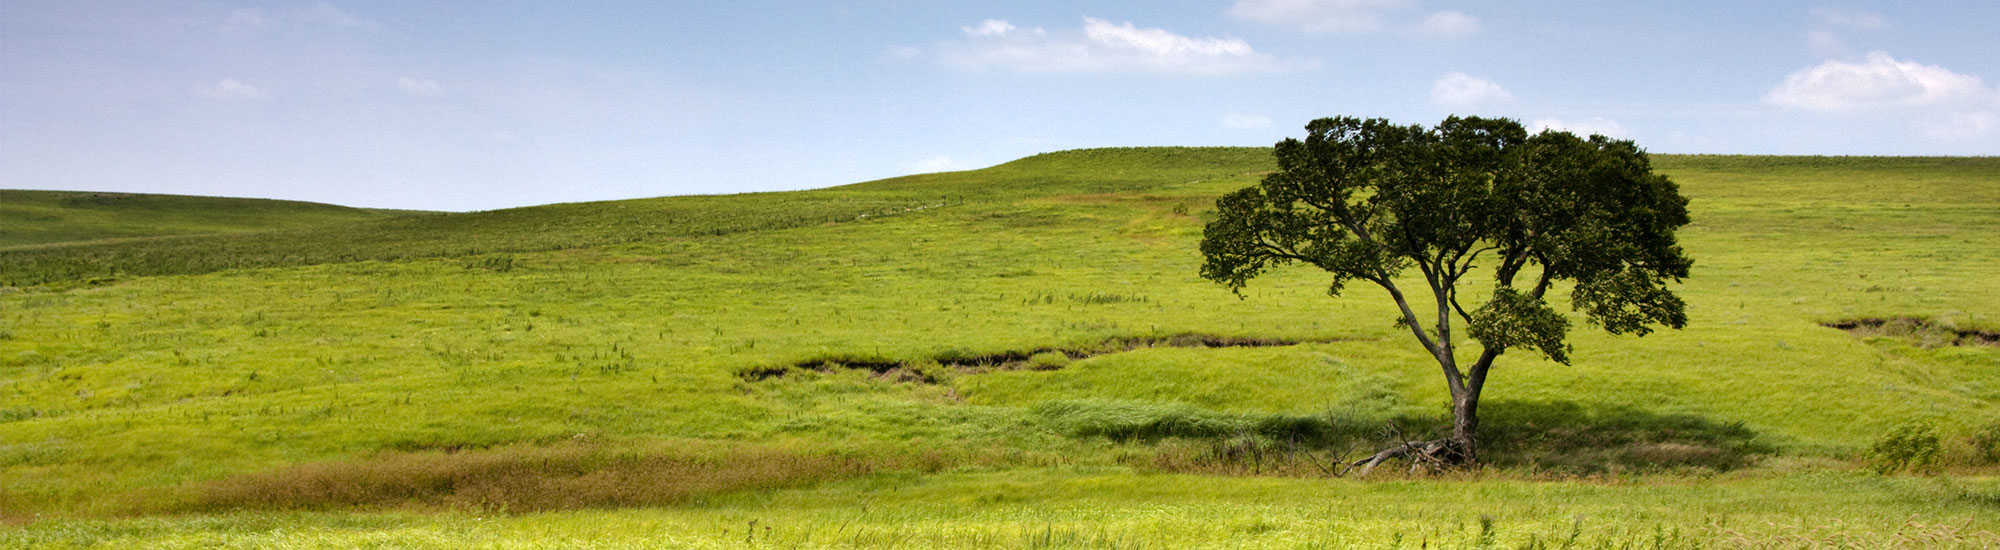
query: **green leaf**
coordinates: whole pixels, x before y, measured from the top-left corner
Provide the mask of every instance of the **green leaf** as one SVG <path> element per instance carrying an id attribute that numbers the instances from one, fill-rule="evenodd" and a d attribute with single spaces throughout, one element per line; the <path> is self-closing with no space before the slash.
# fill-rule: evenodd
<path id="1" fill-rule="evenodd" d="M 1568 320 L 1540 299 L 1507 287 L 1495 289 L 1492 299 L 1472 313 L 1467 332 L 1474 338 L 1487 346 L 1508 349 L 1535 349 L 1556 362 L 1568 365 L 1570 347 L 1564 342 L 1569 326 Z"/>

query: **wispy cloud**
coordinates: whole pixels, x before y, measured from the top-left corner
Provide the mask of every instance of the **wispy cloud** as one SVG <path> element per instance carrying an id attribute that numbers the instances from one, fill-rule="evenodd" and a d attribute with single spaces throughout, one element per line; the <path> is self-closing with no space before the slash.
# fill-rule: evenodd
<path id="1" fill-rule="evenodd" d="M 1462 37 L 1478 33 L 1482 24 L 1476 17 L 1457 11 L 1436 11 L 1420 17 L 1407 15 L 1418 3 L 1414 0 L 1238 0 L 1225 11 L 1231 17 L 1313 33 L 1386 31 L 1412 32 L 1441 37 Z"/>
<path id="2" fill-rule="evenodd" d="M 969 36 L 1003 36 L 1019 29 L 1008 21 L 989 19 L 976 26 L 961 27 L 963 33 Z"/>
<path id="3" fill-rule="evenodd" d="M 1574 134 L 1586 136 L 1591 135 L 1602 135 L 1614 138 L 1629 138 L 1632 133 L 1629 128 L 1614 120 L 1601 117 L 1594 117 L 1582 120 L 1547 118 L 1537 119 L 1530 123 L 1530 131 L 1536 133 L 1546 130 L 1568 131 Z"/>
<path id="4" fill-rule="evenodd" d="M 1512 94 L 1496 83 L 1460 72 L 1454 72 L 1445 75 L 1434 82 L 1431 93 L 1432 100 L 1440 105 L 1460 108 L 1507 102 L 1513 99 Z"/>
<path id="5" fill-rule="evenodd" d="M 381 31 L 386 27 L 378 21 L 356 15 L 327 2 L 320 2 L 307 6 L 295 6 L 277 9 L 249 8 L 234 9 L 215 23 L 221 31 L 234 34 L 248 34 L 268 31 L 291 30 L 315 26 L 368 31 Z"/>
<path id="6" fill-rule="evenodd" d="M 1816 54 L 1829 57 L 1840 55 L 1846 52 L 1846 47 L 1842 42 L 1833 32 L 1822 29 L 1817 29 L 1806 32 L 1807 47 Z"/>
<path id="7" fill-rule="evenodd" d="M 434 80 L 413 78 L 408 76 L 398 77 L 397 84 L 399 89 L 412 95 L 430 97 L 439 97 L 444 95 L 444 91 L 441 85 Z"/>
<path id="8" fill-rule="evenodd" d="M 1376 30 L 1384 26 L 1384 12 L 1408 7 L 1412 2 L 1408 0 L 1238 0 L 1226 11 L 1230 16 L 1271 25 L 1291 27 L 1312 32 L 1331 32 Z"/>
<path id="9" fill-rule="evenodd" d="M 1806 33 L 1806 42 L 1809 49 L 1816 54 L 1828 57 L 1847 55 L 1851 53 L 1834 29 L 1867 31 L 1881 29 L 1892 26 L 1887 18 L 1879 14 L 1864 10 L 1842 7 L 1820 6 L 1811 10 L 1817 27 Z"/>
<path id="10" fill-rule="evenodd" d="M 214 84 L 196 84 L 190 88 L 190 93 L 199 97 L 226 100 L 263 100 L 268 99 L 268 93 L 262 89 L 245 83 L 234 78 L 225 78 Z"/>
<path id="11" fill-rule="evenodd" d="M 1158 28 L 1142 28 L 1129 22 L 1118 23 L 1086 16 L 1080 31 L 1050 31 L 1040 28 L 1024 29 L 1002 20 L 987 20 L 975 26 L 962 27 L 963 39 L 938 45 L 938 60 L 948 65 L 969 70 L 1001 70 L 1032 73 L 1079 73 L 1112 72 L 1208 75 L 1279 72 L 1312 66 L 1310 61 L 1283 60 L 1255 50 L 1249 43 L 1237 38 L 1189 37 Z"/>
<path id="12" fill-rule="evenodd" d="M 1220 125 L 1226 128 L 1241 130 L 1260 130 L 1272 128 L 1274 124 L 1273 120 L 1266 116 L 1231 113 L 1221 118 Z"/>
<path id="13" fill-rule="evenodd" d="M 1835 26 L 1854 29 L 1878 29 L 1890 26 L 1889 19 L 1879 14 L 1865 10 L 1845 7 L 1821 6 L 1812 9 L 1813 15 L 1821 22 Z"/>
<path id="14" fill-rule="evenodd" d="M 1430 14 L 1418 28 L 1422 33 L 1435 36 L 1452 38 L 1468 36 L 1479 33 L 1482 23 L 1476 18 L 1458 11 L 1441 11 Z"/>
<path id="15" fill-rule="evenodd" d="M 370 30 L 383 30 L 383 25 L 376 21 L 353 15 L 329 3 L 320 2 L 311 9 L 310 16 L 315 20 L 337 26 Z"/>
<path id="16" fill-rule="evenodd" d="M 904 163 L 900 167 L 904 174 L 916 174 L 966 170 L 974 168 L 974 165 L 960 161 L 949 156 L 943 154 Z"/>
<path id="17" fill-rule="evenodd" d="M 253 8 L 232 10 L 223 20 L 222 25 L 224 30 L 236 32 L 245 32 L 261 30 L 267 28 L 270 24 L 270 20 L 261 9 Z"/>
<path id="18" fill-rule="evenodd" d="M 1978 138 L 1994 134 L 2000 127 L 2000 114 L 1992 110 L 1981 111 L 1959 112 L 1930 116 L 1917 122 L 1917 129 L 1927 137 L 1940 140 L 1954 140 Z"/>

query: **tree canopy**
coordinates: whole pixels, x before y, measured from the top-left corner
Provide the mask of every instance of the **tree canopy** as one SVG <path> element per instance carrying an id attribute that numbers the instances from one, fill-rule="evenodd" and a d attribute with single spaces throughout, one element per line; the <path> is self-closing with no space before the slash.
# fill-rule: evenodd
<path id="1" fill-rule="evenodd" d="M 1309 122 L 1305 139 L 1285 139 L 1273 148 L 1278 168 L 1259 183 L 1218 199 L 1218 217 L 1204 228 L 1202 276 L 1238 292 L 1272 266 L 1302 262 L 1330 273 L 1329 294 L 1338 297 L 1356 280 L 1384 288 L 1400 309 L 1398 320 L 1439 364 L 1453 397 L 1454 435 L 1421 448 L 1391 449 L 1373 460 L 1421 452 L 1447 462 L 1473 462 L 1478 398 L 1493 360 L 1507 349 L 1528 349 L 1567 365 L 1570 318 L 1550 305 L 1546 294 L 1561 282 L 1570 284 L 1569 305 L 1587 322 L 1614 334 L 1647 334 L 1655 326 L 1681 328 L 1686 322 L 1684 303 L 1669 286 L 1687 276 L 1692 263 L 1676 242 L 1675 230 L 1689 222 L 1685 199 L 1667 177 L 1653 172 L 1647 154 L 1631 141 L 1550 130 L 1531 135 L 1514 119 L 1452 116 L 1433 127 L 1396 125 L 1382 119 L 1324 118 Z M 1454 319 L 1481 348 L 1478 357 L 1463 369 L 1454 347 Z M 1432 300 L 1415 303 L 1402 285 L 1413 267 Z M 1472 284 L 1467 278 L 1491 278 L 1490 293 Z"/>

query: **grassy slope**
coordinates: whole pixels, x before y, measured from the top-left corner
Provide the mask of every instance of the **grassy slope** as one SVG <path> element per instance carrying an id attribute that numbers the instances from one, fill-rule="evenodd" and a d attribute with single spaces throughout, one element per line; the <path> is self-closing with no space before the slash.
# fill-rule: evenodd
<path id="1" fill-rule="evenodd" d="M 682 197 L 564 204 L 449 215 L 418 216 L 324 229 L 311 228 L 220 236 L 208 235 L 129 242 L 87 243 L 76 246 L 0 249 L 0 285 L 28 285 L 112 277 L 207 273 L 221 270 L 306 265 L 374 260 L 397 260 L 584 248 L 629 242 L 774 230 L 901 214 L 964 201 L 996 201 L 1061 192 L 1105 192 L 1139 189 L 1184 177 L 1216 177 L 1262 163 L 1255 148 L 1166 150 L 1101 150 L 1088 155 L 1062 154 L 1033 157 L 986 170 L 974 177 L 916 176 L 818 191 Z M 1111 163 L 1107 170 L 1082 165 L 1100 160 Z"/>
<path id="2" fill-rule="evenodd" d="M 324 256 L 271 252 L 328 238 L 188 240 L 189 249 L 258 257 L 279 268 L 223 271 L 191 263 L 106 286 L 29 288 L 0 294 L 0 509 L 56 513 L 103 512 L 200 500 L 192 483 L 312 461 L 370 462 L 378 451 L 534 446 L 581 440 L 605 448 L 745 444 L 811 452 L 938 453 L 971 458 L 972 473 L 904 479 L 897 491 L 1004 495 L 962 507 L 909 497 L 910 513 L 887 519 L 786 507 L 794 498 L 873 501 L 870 481 L 829 485 L 810 494 L 754 493 L 686 511 L 523 516 L 504 527 L 468 527 L 449 516 L 414 520 L 405 537 L 476 536 L 520 543 L 546 522 L 661 522 L 701 537 L 745 520 L 861 523 L 882 531 L 909 522 L 938 533 L 988 529 L 1001 547 L 1024 546 L 1037 519 L 1083 503 L 1005 499 L 1010 487 L 1100 482 L 1104 533 L 1230 541 L 1224 525 L 1263 522 L 1255 530 L 1300 536 L 1323 529 L 1319 518 L 1272 510 L 1266 519 L 1217 508 L 1150 516 L 1154 503 L 1240 490 L 1289 509 L 1383 486 L 1177 477 L 1161 493 L 1123 468 L 1157 452 L 1151 444 L 1071 437 L 1076 420 L 1049 413 L 1076 410 L 1111 419 L 1189 412 L 1223 419 L 1336 410 L 1375 420 L 1430 413 L 1443 398 L 1433 371 L 1389 323 L 1389 308 L 1365 289 L 1328 301 L 1313 272 L 1286 269 L 1257 282 L 1243 301 L 1193 276 L 1201 214 L 1217 194 L 1252 182 L 1267 163 L 1259 150 L 1089 150 L 1036 157 L 983 171 L 911 177 L 814 192 L 594 203 L 347 228 L 387 244 Z M 1850 316 L 1917 315 L 1990 328 L 2000 297 L 1987 281 L 2000 266 L 2000 162 L 1992 159 L 1836 159 L 1670 156 L 1659 161 L 1693 199 L 1696 223 L 1682 234 L 1698 269 L 1687 285 L 1691 328 L 1634 340 L 1578 331 L 1573 368 L 1509 356 L 1495 375 L 1486 422 L 1497 433 L 1559 439 L 1559 425 L 1606 431 L 1692 432 L 1690 442 L 1773 447 L 1788 457 L 1849 456 L 1898 421 L 1936 417 L 1955 436 L 2000 413 L 2000 356 L 1991 348 L 1917 349 L 1887 338 L 1863 341 L 1815 323 Z M 1823 507 L 1877 535 L 1902 525 L 1896 508 L 1843 503 L 1942 495 L 1929 517 L 1992 530 L 1992 486 L 1964 480 L 1934 487 L 1866 481 L 1800 481 L 1782 457 L 1738 480 L 1698 488 L 1667 480 L 1601 488 L 1590 483 L 1418 482 L 1411 491 L 1484 504 L 1437 516 L 1461 524 L 1517 498 L 1555 497 L 1547 508 L 1502 518 L 1554 530 L 1578 514 L 1617 518 L 1630 502 L 1697 494 L 1703 509 L 1781 523 L 1799 511 L 1745 501 L 1793 498 L 1817 482 L 1842 487 Z M 845 373 L 745 383 L 734 371 L 837 353 L 902 359 L 1091 344 L 1109 337 L 1186 332 L 1338 340 L 1283 349 L 1147 349 L 1080 360 L 1059 371 L 959 375 L 941 384 L 896 383 Z M 404 253 L 442 227 L 509 227 L 536 219 L 559 231 L 486 232 L 463 247 Z M 253 541 L 274 534 L 221 518 L 137 532 Z M 1356 529 L 1413 532 L 1421 527 L 1382 498 L 1357 501 Z M 1711 516 L 1662 512 L 1599 532 L 1667 525 L 1727 538 Z M 21 536 L 109 537 L 129 527 L 60 523 Z M 377 521 L 338 515 L 282 519 L 312 526 Z M 547 235 L 593 235 L 592 246 L 570 246 Z M 112 245 L 102 258 L 148 260 Z M 357 255 L 402 261 L 328 262 Z M 987 515 L 962 526 L 958 514 Z"/>
<path id="3" fill-rule="evenodd" d="M 411 213 L 399 211 L 355 208 L 309 202 L 151 194 L 15 190 L 0 190 L 0 248 L 123 238 L 258 231 L 382 219 Z"/>

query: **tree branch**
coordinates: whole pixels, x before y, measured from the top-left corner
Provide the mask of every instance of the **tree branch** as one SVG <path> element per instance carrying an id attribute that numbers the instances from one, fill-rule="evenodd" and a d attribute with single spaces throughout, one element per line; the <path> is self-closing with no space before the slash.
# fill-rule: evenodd
<path id="1" fill-rule="evenodd" d="M 1530 296 L 1538 299 L 1542 298 L 1552 281 L 1553 271 L 1544 260 L 1542 264 L 1543 269 L 1536 284 L 1530 292 Z"/>
<path id="2" fill-rule="evenodd" d="M 1434 299 L 1436 303 L 1438 352 L 1440 362 L 1445 363 L 1453 372 L 1457 372 L 1455 361 L 1455 356 L 1450 317 L 1453 290 L 1450 286 L 1434 290 Z"/>
<path id="3" fill-rule="evenodd" d="M 1300 254 L 1295 250 L 1270 243 L 1260 238 L 1256 244 L 1265 254 L 1273 257 L 1286 259 L 1303 262 L 1309 264 L 1318 265 L 1318 263 Z"/>
<path id="4" fill-rule="evenodd" d="M 1447 380 L 1450 391 L 1455 398 L 1465 391 L 1464 381 L 1451 356 L 1439 347 L 1425 332 L 1400 288 L 1391 280 L 1385 277 L 1375 281 L 1389 292 L 1401 311 L 1405 322 L 1421 345 L 1431 352 L 1434 359 L 1438 361 Z"/>
<path id="5" fill-rule="evenodd" d="M 1460 304 L 1456 297 L 1456 292 L 1453 292 L 1450 301 L 1452 308 L 1456 311 L 1463 321 L 1469 324 L 1472 322 L 1468 313 Z"/>
<path id="6" fill-rule="evenodd" d="M 1373 280 L 1389 292 L 1401 311 L 1405 324 L 1409 326 L 1415 337 L 1425 349 L 1429 350 L 1435 357 L 1437 349 L 1434 343 L 1418 321 L 1404 294 L 1392 280 L 1385 278 L 1381 278 Z"/>

